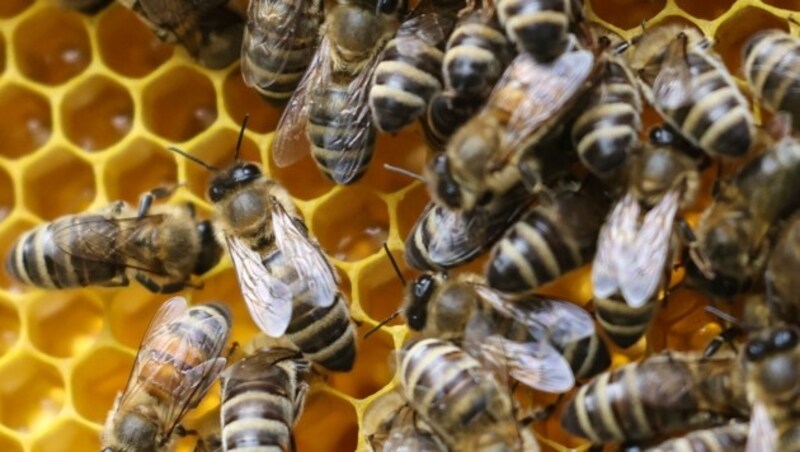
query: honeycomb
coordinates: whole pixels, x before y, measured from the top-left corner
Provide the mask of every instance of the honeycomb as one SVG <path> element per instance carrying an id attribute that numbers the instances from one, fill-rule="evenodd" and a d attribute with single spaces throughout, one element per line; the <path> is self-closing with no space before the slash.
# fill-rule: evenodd
<path id="1" fill-rule="evenodd" d="M 361 334 L 399 307 L 402 289 L 380 247 L 385 240 L 395 255 L 401 257 L 403 241 L 428 199 L 424 187 L 409 178 L 382 170 L 383 162 L 420 171 L 426 154 L 420 129 L 412 127 L 393 137 L 379 137 L 375 161 L 362 181 L 350 187 L 335 187 L 318 173 L 309 157 L 287 169 L 275 168 L 266 153 L 280 113 L 243 85 L 238 64 L 212 72 L 194 64 L 183 49 L 162 43 L 125 8 L 116 3 L 91 17 L 62 9 L 54 0 L 1 0 L 0 5 L 0 255 L 4 256 L 19 233 L 42 222 L 120 199 L 135 203 L 139 194 L 158 185 L 185 183 L 170 202 L 194 202 L 204 217 L 212 212 L 203 197 L 209 173 L 165 150 L 174 143 L 214 165 L 230 162 L 243 116 L 251 114 L 243 146 L 243 158 L 263 162 L 269 175 L 284 184 L 295 198 L 300 211 L 341 274 Z M 98 450 L 101 425 L 117 391 L 124 386 L 140 339 L 151 316 L 167 297 L 152 294 L 137 285 L 122 289 L 92 289 L 48 292 L 22 287 L 0 271 L 0 450 L 8 452 Z M 366 446 L 358 433 L 365 407 L 379 394 L 391 389 L 390 355 L 405 339 L 406 329 L 397 320 L 366 340 L 359 338 L 357 362 L 352 373 L 317 376 L 295 436 L 300 451 L 347 451 Z M 650 25 L 670 21 L 691 22 L 716 41 L 716 48 L 737 77 L 741 75 L 740 49 L 746 38 L 761 28 L 791 28 L 786 18 L 800 10 L 800 0 L 585 0 L 587 15 L 629 38 L 639 33 L 642 20 Z M 613 350 L 615 367 L 666 347 L 680 350 L 701 348 L 722 329 L 703 309 L 708 300 L 696 293 L 679 287 L 659 314 L 649 336 L 628 350 Z M 235 323 L 233 339 L 244 344 L 257 330 L 246 313 L 231 265 L 227 259 L 204 277 L 205 289 L 186 293 L 193 302 L 221 300 L 231 306 Z M 586 268 L 580 269 L 541 289 L 584 304 L 591 298 Z M 566 435 L 558 425 L 558 414 L 535 428 L 546 450 L 586 449 L 586 444 Z M 186 426 L 202 430 L 213 421 L 218 399 L 213 389 L 209 398 L 187 418 Z M 547 404 L 555 400 L 552 395 L 522 394 L 523 403 Z M 191 449 L 194 438 L 182 441 L 181 450 Z M 697 211 L 688 213 L 690 223 L 696 221 Z"/>

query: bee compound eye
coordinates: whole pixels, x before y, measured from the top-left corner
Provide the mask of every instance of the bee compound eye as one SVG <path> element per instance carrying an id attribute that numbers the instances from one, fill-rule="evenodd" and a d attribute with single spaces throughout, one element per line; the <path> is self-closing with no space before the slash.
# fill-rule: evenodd
<path id="1" fill-rule="evenodd" d="M 223 198 L 225 192 L 224 188 L 218 185 L 212 185 L 209 189 L 209 197 L 212 202 L 217 202 Z"/>
<path id="2" fill-rule="evenodd" d="M 783 351 L 788 350 L 796 346 L 798 341 L 798 335 L 794 330 L 782 328 L 777 331 L 772 335 L 771 339 L 772 347 L 776 350 Z"/>
<path id="3" fill-rule="evenodd" d="M 770 350 L 769 344 L 767 341 L 756 339 L 758 340 L 753 340 L 748 343 L 745 350 L 746 356 L 749 361 L 758 361 L 764 358 Z"/>

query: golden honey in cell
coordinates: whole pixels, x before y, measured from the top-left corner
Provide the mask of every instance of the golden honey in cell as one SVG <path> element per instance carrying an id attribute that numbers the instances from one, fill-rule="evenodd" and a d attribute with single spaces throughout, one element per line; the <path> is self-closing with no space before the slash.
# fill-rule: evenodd
<path id="1" fill-rule="evenodd" d="M 408 451 L 431 452 L 442 452 L 447 451 L 446 447 L 423 418 L 417 414 L 399 392 L 395 390 L 383 394 L 373 401 L 365 410 L 362 431 L 372 451 L 377 452 Z"/>
<path id="2" fill-rule="evenodd" d="M 753 407 L 748 434 L 748 450 L 798 450 L 800 446 L 800 425 L 798 415 L 798 406 L 800 402 L 800 385 L 797 373 L 800 368 L 800 333 L 795 325 L 770 328 L 756 333 L 749 338 L 744 350 L 744 365 L 747 378 L 748 397 Z"/>
<path id="3" fill-rule="evenodd" d="M 452 136 L 444 153 L 436 155 L 426 168 L 425 174 L 430 195 L 436 202 L 452 209 L 469 211 L 506 192 L 522 181 L 533 189 L 541 189 L 542 181 L 553 177 L 559 164 L 571 154 L 559 146 L 551 150 L 541 142 L 549 133 L 558 127 L 579 97 L 589 86 L 595 70 L 595 58 L 591 52 L 579 50 L 566 53 L 550 65 L 539 64 L 526 54 L 517 56 L 501 77 L 483 108 Z"/>
<path id="4" fill-rule="evenodd" d="M 286 336 L 303 354 L 305 358 L 330 370 L 345 372 L 352 368 L 355 358 L 355 331 L 344 296 L 339 290 L 338 275 L 316 241 L 308 235 L 307 227 L 298 213 L 286 189 L 276 182 L 265 177 L 259 164 L 238 160 L 238 144 L 234 163 L 223 169 L 211 166 L 175 148 L 170 148 L 210 170 L 213 174 L 208 187 L 208 197 L 215 207 L 214 223 L 226 245 L 235 268 L 241 291 L 253 321 L 263 332 L 272 337 Z"/>
<path id="5" fill-rule="evenodd" d="M 122 4 L 136 12 L 140 19 L 152 28 L 155 34 L 164 41 L 180 43 L 201 65 L 213 69 L 219 69 L 228 66 L 239 57 L 244 27 L 243 19 L 233 11 L 226 8 L 227 0 L 202 0 L 194 2 L 179 0 L 120 0 Z"/>
<path id="6" fill-rule="evenodd" d="M 800 130 L 800 82 L 796 76 L 800 67 L 800 39 L 781 30 L 767 30 L 751 37 L 745 46 L 743 71 L 748 85 L 757 98 L 772 111 L 779 112 L 785 112 L 791 116 L 793 130 Z"/>
<path id="7" fill-rule="evenodd" d="M 629 60 L 632 69 L 638 76 L 642 93 L 650 104 L 659 112 L 663 119 L 682 134 L 686 139 L 712 156 L 731 157 L 742 157 L 755 142 L 755 123 L 748 101 L 739 90 L 732 76 L 720 58 L 711 48 L 713 43 L 694 28 L 682 25 L 665 25 L 645 30 L 644 34 L 634 41 L 634 48 Z"/>
<path id="8" fill-rule="evenodd" d="M 705 209 L 694 232 L 696 239 L 692 246 L 692 257 L 687 266 L 688 283 L 715 296 L 729 297 L 744 289 L 762 275 L 769 250 L 767 243 L 774 224 L 792 214 L 800 204 L 797 196 L 800 171 L 800 144 L 794 138 L 786 136 L 771 146 L 760 155 L 743 167 L 730 180 L 723 183 L 712 204 Z"/>
<path id="9" fill-rule="evenodd" d="M 321 43 L 298 88 L 293 95 L 278 124 L 276 137 L 272 144 L 272 158 L 279 167 L 289 166 L 304 156 L 309 150 L 321 172 L 337 184 L 352 184 L 363 176 L 372 158 L 376 135 L 368 100 L 371 81 L 382 50 L 395 34 L 407 6 L 404 0 L 350 0 L 337 5 L 327 12 L 321 32 Z"/>
<path id="10" fill-rule="evenodd" d="M 582 2 L 578 0 L 499 0 L 497 4 L 498 16 L 510 40 L 516 44 L 519 52 L 526 52 L 530 54 L 538 61 L 549 62 L 555 59 L 568 49 L 570 38 L 570 31 L 575 28 L 575 22 L 580 21 L 582 17 Z"/>
<path id="11" fill-rule="evenodd" d="M 123 201 L 118 201 L 97 212 L 65 216 L 37 227 L 23 234 L 12 248 L 6 259 L 7 272 L 20 282 L 46 289 L 65 289 L 92 285 L 110 287 L 127 286 L 132 278 L 151 291 L 157 293 L 174 293 L 188 286 L 197 286 L 191 282 L 191 276 L 204 274 L 216 265 L 220 258 L 222 251 L 215 239 L 212 225 L 209 221 L 196 219 L 193 205 L 151 205 L 154 195 L 166 195 L 170 191 L 158 189 L 144 195 L 137 210 Z"/>
<path id="12" fill-rule="evenodd" d="M 102 452 L 122 452 L 143 451 L 164 452 L 172 450 L 180 430 L 180 423 L 187 412 L 199 404 L 226 364 L 226 358 L 220 356 L 229 337 L 231 326 L 231 316 L 226 306 L 214 303 L 188 307 L 185 298 L 176 297 L 167 301 L 159 308 L 144 336 L 126 387 L 118 396 L 108 416 L 101 438 Z"/>
<path id="13" fill-rule="evenodd" d="M 581 388 L 568 403 L 561 420 L 563 428 L 571 434 L 586 438 L 595 444 L 653 439 L 679 431 L 712 427 L 726 422 L 732 418 L 746 418 L 750 409 L 745 390 L 745 382 L 737 355 L 720 353 L 712 357 L 704 357 L 700 354 L 670 352 L 665 354 L 648 357 L 644 361 L 626 365 L 600 375 Z"/>
<path id="14" fill-rule="evenodd" d="M 395 133 L 421 116 L 426 110 L 430 99 L 443 88 L 441 71 L 444 46 L 455 24 L 458 3 L 436 0 L 428 0 L 419 3 L 410 15 L 402 22 L 396 34 L 385 46 L 380 61 L 376 67 L 369 94 L 369 103 L 376 127 L 382 132 Z"/>
<path id="15" fill-rule="evenodd" d="M 221 441 L 224 451 L 240 451 L 257 449 L 290 451 L 296 449 L 292 431 L 302 412 L 309 386 L 306 380 L 310 370 L 310 364 L 296 350 L 270 348 L 257 351 L 234 364 L 221 375 L 221 407 L 220 411 Z"/>
<path id="16" fill-rule="evenodd" d="M 439 339 L 429 338 L 406 343 L 399 353 L 398 376 L 402 393 L 417 413 L 425 419 L 449 448 L 472 451 L 485 450 L 510 451 L 515 450 L 538 451 L 538 447 L 530 429 L 519 425 L 515 417 L 514 401 L 507 386 L 477 360 L 449 342 Z"/>
<path id="17" fill-rule="evenodd" d="M 278 105 L 286 103 L 295 90 L 312 59 L 317 46 L 319 29 L 324 17 L 322 0 L 254 0 L 249 2 L 247 24 L 242 44 L 241 61 L 242 75 L 247 86 L 256 90 L 271 103 Z"/>

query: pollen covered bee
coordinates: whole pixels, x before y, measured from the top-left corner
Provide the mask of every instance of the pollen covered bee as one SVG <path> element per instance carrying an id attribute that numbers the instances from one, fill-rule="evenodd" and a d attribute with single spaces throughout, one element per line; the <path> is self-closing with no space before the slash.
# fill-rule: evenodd
<path id="1" fill-rule="evenodd" d="M 157 189 L 143 195 L 137 210 L 123 201 L 118 201 L 97 212 L 65 216 L 27 232 L 17 240 L 6 259 L 6 269 L 9 275 L 23 283 L 46 289 L 62 289 L 94 285 L 108 287 L 127 286 L 132 278 L 151 291 L 157 293 L 172 293 L 193 285 L 190 280 L 192 274 L 201 275 L 215 266 L 220 258 L 222 251 L 214 236 L 213 227 L 209 221 L 196 219 L 193 205 L 152 205 L 154 198 L 168 196 L 173 189 Z"/>
<path id="2" fill-rule="evenodd" d="M 253 448 L 283 450 L 293 450 L 295 444 L 292 432 L 294 426 L 301 415 L 309 386 L 306 379 L 310 370 L 310 363 L 304 359 L 294 350 L 274 348 L 257 351 L 234 364 L 221 375 L 221 398 L 220 421 L 222 428 L 221 441 L 225 451 L 233 451 Z"/>
<path id="3" fill-rule="evenodd" d="M 244 27 L 243 20 L 240 16 L 225 7 L 227 0 L 200 0 L 191 2 L 183 0 L 121 0 L 121 3 L 137 13 L 140 19 L 150 26 L 158 37 L 164 41 L 180 43 L 190 55 L 204 66 L 213 69 L 221 69 L 231 64 L 239 57 Z"/>
<path id="4" fill-rule="evenodd" d="M 258 164 L 238 160 L 239 146 L 232 165 L 222 169 L 211 166 L 175 148 L 170 149 L 209 169 L 213 174 L 208 189 L 208 197 L 215 207 L 215 226 L 221 233 L 235 268 L 242 294 L 253 321 L 263 332 L 272 337 L 286 336 L 303 354 L 305 358 L 330 370 L 343 372 L 352 369 L 355 357 L 355 332 L 344 295 L 339 291 L 337 274 L 316 241 L 310 236 L 287 191 L 275 181 L 266 178 Z"/>
<path id="5" fill-rule="evenodd" d="M 372 157 L 376 134 L 368 99 L 372 78 L 382 50 L 395 34 L 406 8 L 405 0 L 347 0 L 328 11 L 321 32 L 322 38 L 316 53 L 297 89 L 290 100 L 279 122 L 277 135 L 272 144 L 272 157 L 278 167 L 286 167 L 296 162 L 310 150 L 319 169 L 336 184 L 352 184 L 364 174 Z"/>
<path id="6" fill-rule="evenodd" d="M 125 389 L 118 395 L 108 416 L 101 438 L 103 452 L 151 451 L 162 452 L 172 451 L 182 418 L 201 401 L 226 364 L 226 358 L 220 356 L 228 339 L 231 327 L 231 316 L 226 306 L 214 303 L 188 307 L 185 298 L 175 297 L 164 303 L 157 312 L 143 338 Z"/>
<path id="7" fill-rule="evenodd" d="M 588 88 L 595 69 L 594 56 L 588 51 L 579 50 L 566 53 L 550 65 L 541 65 L 526 54 L 519 55 L 506 70 L 482 110 L 457 131 L 449 141 L 445 152 L 436 156 L 426 169 L 426 178 L 431 197 L 438 203 L 457 210 L 469 211 L 486 202 L 494 195 L 505 192 L 522 180 L 530 187 L 538 187 L 547 172 L 543 170 L 544 162 L 557 156 L 562 157 L 567 153 L 560 149 L 556 153 L 543 150 L 540 156 L 534 149 L 548 134 L 559 126 L 581 93 Z"/>
<path id="8" fill-rule="evenodd" d="M 280 105 L 288 101 L 301 79 L 312 59 L 317 46 L 319 29 L 324 17 L 322 0 L 251 0 L 248 9 L 248 19 L 242 43 L 241 60 L 242 75 L 246 85 L 255 89 L 266 99 L 273 104 Z"/>
<path id="9" fill-rule="evenodd" d="M 372 452 L 410 451 L 427 452 L 443 452 L 448 451 L 446 447 L 423 418 L 418 415 L 398 391 L 391 391 L 381 395 L 368 406 L 364 414 L 363 430 Z"/>
<path id="10" fill-rule="evenodd" d="M 711 48 L 713 43 L 704 37 L 697 29 L 682 25 L 663 25 L 648 30 L 635 41 L 635 46 L 629 60 L 631 68 L 638 76 L 643 95 L 668 123 L 693 144 L 712 156 L 735 157 L 743 156 L 755 142 L 755 123 L 747 100 L 737 87 L 735 81 L 719 57 Z"/>
<path id="11" fill-rule="evenodd" d="M 757 34 L 750 38 L 745 47 L 744 58 L 744 74 L 747 82 L 754 93 L 767 107 L 776 112 L 785 112 L 791 115 L 793 130 L 800 130 L 800 82 L 796 75 L 800 67 L 800 39 L 782 30 L 768 30 Z"/>

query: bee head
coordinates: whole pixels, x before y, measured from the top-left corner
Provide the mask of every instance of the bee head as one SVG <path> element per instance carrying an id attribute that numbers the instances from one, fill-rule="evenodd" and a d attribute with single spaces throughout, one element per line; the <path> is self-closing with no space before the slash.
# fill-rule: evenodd
<path id="1" fill-rule="evenodd" d="M 420 331 L 424 329 L 427 322 L 427 309 L 439 284 L 439 280 L 430 274 L 424 274 L 411 282 L 406 288 L 407 292 L 406 297 L 406 304 L 403 309 L 409 328 L 415 331 Z"/>
<path id="2" fill-rule="evenodd" d="M 407 2 L 404 0 L 377 0 L 376 7 L 376 12 L 379 14 L 387 14 L 391 15 L 404 13 L 407 9 Z"/>
<path id="3" fill-rule="evenodd" d="M 208 196 L 211 201 L 215 203 L 223 199 L 230 190 L 241 187 L 261 178 L 263 175 L 261 168 L 256 164 L 248 162 L 238 162 L 225 170 L 220 172 L 213 177 L 209 186 L 208 192 Z"/>
<path id="4" fill-rule="evenodd" d="M 783 327 L 771 332 L 768 336 L 750 340 L 747 344 L 745 350 L 745 358 L 752 367 L 754 375 L 750 375 L 760 382 L 761 389 L 774 396 L 780 396 L 785 395 L 789 398 L 796 397 L 800 391 L 798 365 L 798 354 L 793 352 L 797 347 L 800 336 L 795 328 Z"/>

